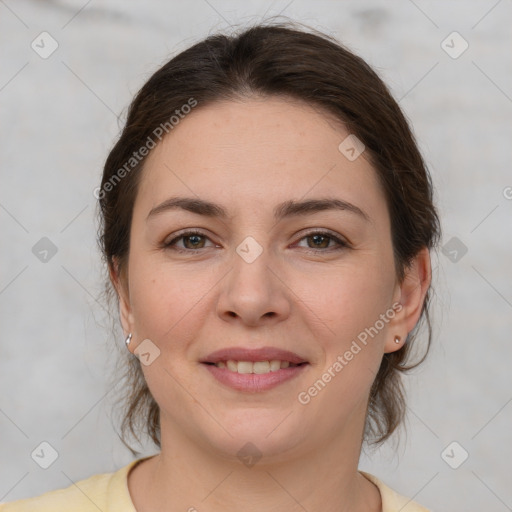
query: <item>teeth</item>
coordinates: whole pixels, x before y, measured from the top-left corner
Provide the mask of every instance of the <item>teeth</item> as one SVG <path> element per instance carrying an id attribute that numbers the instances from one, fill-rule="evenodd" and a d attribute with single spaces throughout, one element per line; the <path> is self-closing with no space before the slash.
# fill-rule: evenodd
<path id="1" fill-rule="evenodd" d="M 290 367 L 290 362 L 288 361 L 275 360 L 254 362 L 246 361 L 239 361 L 230 360 L 226 361 L 221 361 L 214 364 L 219 368 L 226 368 L 230 371 L 242 374 L 264 374 L 277 371 L 280 369 L 284 369 Z"/>
<path id="2" fill-rule="evenodd" d="M 253 373 L 253 363 L 250 362 L 240 361 L 237 363 L 233 363 L 238 365 L 237 366 L 238 373 L 245 374 Z"/>
<path id="3" fill-rule="evenodd" d="M 270 371 L 276 371 L 280 369 L 281 367 L 281 361 L 277 360 L 274 360 L 270 361 Z"/>
<path id="4" fill-rule="evenodd" d="M 229 371 L 237 372 L 238 370 L 238 363 L 232 360 L 228 360 L 226 364 Z"/>
<path id="5" fill-rule="evenodd" d="M 254 362 L 252 366 L 253 366 L 253 372 L 256 374 L 264 374 L 270 372 L 271 369 L 269 361 L 264 361 L 260 362 Z"/>

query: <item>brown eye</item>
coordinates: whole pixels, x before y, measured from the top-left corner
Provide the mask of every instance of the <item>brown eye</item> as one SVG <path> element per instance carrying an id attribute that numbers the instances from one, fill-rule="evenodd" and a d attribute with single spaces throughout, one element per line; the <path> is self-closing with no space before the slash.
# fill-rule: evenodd
<path id="1" fill-rule="evenodd" d="M 306 250 L 310 249 L 312 252 L 319 251 L 325 252 L 324 249 L 333 250 L 337 250 L 345 248 L 348 248 L 348 244 L 336 236 L 329 232 L 312 232 L 305 235 L 301 240 L 308 240 Z M 334 246 L 330 243 L 334 241 Z"/>
<path id="2" fill-rule="evenodd" d="M 313 243 L 313 247 L 311 248 L 327 248 L 329 245 L 331 239 L 330 237 L 319 234 L 313 234 L 315 235 L 310 235 L 306 238 L 312 241 Z"/>
<path id="3" fill-rule="evenodd" d="M 182 236 L 181 238 L 183 238 L 185 247 L 189 249 L 194 249 L 201 248 L 204 244 L 204 240 L 202 241 L 203 243 L 201 244 L 201 238 L 204 238 L 200 235 L 195 234 L 193 235 Z M 188 240 L 190 246 L 186 245 Z"/>
<path id="4" fill-rule="evenodd" d="M 180 252 L 191 252 L 200 249 L 206 248 L 205 246 L 206 240 L 210 240 L 207 236 L 200 232 L 194 231 L 188 231 L 182 233 L 171 240 L 163 244 L 163 247 Z M 183 240 L 183 245 L 179 247 L 178 243 Z"/>

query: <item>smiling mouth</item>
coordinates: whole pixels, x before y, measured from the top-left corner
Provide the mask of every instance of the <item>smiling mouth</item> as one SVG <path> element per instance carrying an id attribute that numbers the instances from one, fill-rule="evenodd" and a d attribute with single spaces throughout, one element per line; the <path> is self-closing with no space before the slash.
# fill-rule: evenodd
<path id="1" fill-rule="evenodd" d="M 291 363 L 290 361 L 274 359 L 273 360 L 259 361 L 254 362 L 252 361 L 234 361 L 236 360 L 219 361 L 215 363 L 211 362 L 207 362 L 203 363 L 220 368 L 230 372 L 242 374 L 265 374 L 289 368 L 301 366 L 308 364 L 307 362 L 297 363 Z"/>

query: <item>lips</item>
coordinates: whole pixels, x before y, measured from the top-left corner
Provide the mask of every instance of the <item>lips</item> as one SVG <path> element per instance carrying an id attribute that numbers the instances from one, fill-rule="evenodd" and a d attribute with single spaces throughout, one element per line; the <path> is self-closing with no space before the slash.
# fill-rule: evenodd
<path id="1" fill-rule="evenodd" d="M 292 352 L 272 347 L 265 347 L 257 349 L 252 349 L 232 347 L 216 351 L 210 354 L 200 362 L 210 364 L 214 364 L 219 362 L 236 361 L 259 362 L 277 360 L 289 362 L 291 364 L 298 365 L 309 362 L 297 354 Z"/>
<path id="2" fill-rule="evenodd" d="M 205 369 L 219 382 L 223 385 L 241 392 L 261 392 L 269 390 L 301 375 L 309 365 L 308 361 L 296 353 L 272 347 L 266 347 L 255 349 L 234 347 L 216 351 L 210 354 L 201 361 Z"/>

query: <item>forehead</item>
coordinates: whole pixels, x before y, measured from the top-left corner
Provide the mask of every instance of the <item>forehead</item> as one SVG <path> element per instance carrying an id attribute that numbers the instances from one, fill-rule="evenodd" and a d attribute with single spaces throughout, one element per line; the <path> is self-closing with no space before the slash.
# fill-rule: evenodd
<path id="1" fill-rule="evenodd" d="M 323 196 L 338 197 L 358 205 L 373 218 L 386 213 L 385 201 L 376 172 L 363 154 L 351 162 L 338 148 L 350 135 L 343 125 L 332 117 L 302 102 L 279 98 L 268 98 L 239 101 L 226 101 L 198 107 L 180 121 L 146 159 L 137 201 L 148 210 L 171 195 L 191 195 L 227 205 L 236 214 L 239 207 L 261 210 L 267 206 L 270 212 L 274 205 L 290 198 L 303 198 Z"/>

